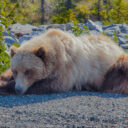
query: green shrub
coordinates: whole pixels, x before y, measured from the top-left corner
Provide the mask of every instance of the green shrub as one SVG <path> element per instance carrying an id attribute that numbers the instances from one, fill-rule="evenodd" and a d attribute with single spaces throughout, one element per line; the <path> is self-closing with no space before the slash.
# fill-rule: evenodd
<path id="1" fill-rule="evenodd" d="M 1 22 L 0 29 L 0 74 L 6 70 L 10 67 L 10 56 L 7 54 L 5 46 L 3 43 L 3 33 L 2 33 L 4 29 L 4 27 L 3 27 L 4 25 L 6 29 L 10 23 L 11 24 L 13 21 L 13 11 L 10 7 L 9 0 L 3 0 L 5 1 L 0 1 L 0 24 Z M 10 8 L 10 11 L 5 10 L 8 8 Z"/>
<path id="2" fill-rule="evenodd" d="M 74 22 L 72 26 L 71 27 L 72 32 L 75 36 L 79 36 L 84 33 L 85 34 L 90 34 L 90 32 L 88 28 L 88 26 L 83 26 L 83 28 L 81 28 L 77 25 L 78 24 Z"/>
<path id="3" fill-rule="evenodd" d="M 116 32 L 114 32 L 113 36 L 114 36 L 113 40 L 117 43 L 118 43 L 118 38 Z"/>
<path id="4" fill-rule="evenodd" d="M 106 25 L 114 23 L 120 24 L 125 22 L 126 23 L 128 24 L 128 1 L 126 0 L 110 0 L 112 1 L 108 0 L 105 4 L 104 1 L 100 0 L 88 0 L 80 2 L 76 5 L 75 9 L 76 7 L 76 14 L 78 15 L 77 18 L 80 18 L 76 20 L 83 21 L 87 21 L 87 19 L 91 19 L 95 21 L 98 20 L 102 21 L 104 25 L 105 24 Z"/>
<path id="5" fill-rule="evenodd" d="M 2 35 L 3 28 L 4 27 L 0 26 L 0 74 L 5 71 L 10 67 L 10 58 L 6 51 L 5 45 L 1 42 L 3 42 L 3 33 Z M 6 22 L 5 23 L 6 25 Z"/>
<path id="6" fill-rule="evenodd" d="M 53 15 L 52 18 L 52 22 L 55 23 L 63 23 L 74 22 L 78 22 L 78 19 L 77 21 L 76 16 L 72 9 L 68 9 L 70 10 L 67 10 L 61 13 L 57 16 Z"/>

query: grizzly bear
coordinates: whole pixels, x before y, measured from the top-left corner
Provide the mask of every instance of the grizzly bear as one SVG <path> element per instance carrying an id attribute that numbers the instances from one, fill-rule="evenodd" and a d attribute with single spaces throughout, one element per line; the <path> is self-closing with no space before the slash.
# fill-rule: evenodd
<path id="1" fill-rule="evenodd" d="M 128 56 L 126 55 L 121 55 L 115 64 L 112 65 L 106 73 L 104 77 L 104 79 L 101 87 L 98 91 L 103 92 L 108 92 L 119 93 L 128 94 L 128 84 L 127 86 L 128 80 Z M 54 92 L 53 92 L 52 88 L 51 88 L 48 86 L 50 81 L 49 79 L 43 79 L 45 80 L 38 81 L 33 84 L 24 94 L 38 94 L 38 95 L 43 94 L 56 93 Z M 0 95 L 16 95 L 15 86 L 15 81 L 12 79 L 9 80 L 5 79 L 8 83 L 4 86 L 0 88 Z M 9 72 L 3 73 L 1 76 L 3 75 L 3 77 L 7 76 L 7 74 L 10 74 L 10 70 Z M 97 91 L 94 87 L 92 91 Z"/>
<path id="2" fill-rule="evenodd" d="M 11 68 L 15 82 L 15 90 L 17 94 L 22 94 L 26 93 L 28 89 L 32 87 L 37 81 L 47 80 L 45 87 L 43 82 L 40 83 L 43 89 L 49 90 L 49 92 L 53 93 L 70 91 L 74 90 L 79 91 L 83 89 L 90 91 L 94 90 L 92 89 L 100 90 L 104 79 L 105 74 L 109 69 L 118 59 L 122 54 L 125 54 L 123 50 L 118 46 L 109 38 L 102 35 L 90 35 L 92 36 L 83 35 L 79 37 L 75 37 L 74 35 L 60 30 L 52 29 L 47 31 L 47 32 L 32 39 L 23 43 L 19 48 L 12 46 L 10 52 L 11 58 Z"/>

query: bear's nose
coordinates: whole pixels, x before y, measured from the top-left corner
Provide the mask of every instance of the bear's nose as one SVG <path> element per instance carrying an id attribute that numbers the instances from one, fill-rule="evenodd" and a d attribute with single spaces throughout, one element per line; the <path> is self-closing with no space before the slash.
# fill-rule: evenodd
<path id="1" fill-rule="evenodd" d="M 22 94 L 22 89 L 20 88 L 15 88 L 16 93 L 18 94 Z"/>

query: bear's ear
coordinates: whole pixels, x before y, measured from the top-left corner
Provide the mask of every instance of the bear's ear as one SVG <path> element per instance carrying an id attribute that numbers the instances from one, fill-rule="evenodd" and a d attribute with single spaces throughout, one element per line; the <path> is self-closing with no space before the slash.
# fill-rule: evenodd
<path id="1" fill-rule="evenodd" d="M 13 45 L 10 49 L 10 54 L 11 58 L 17 53 L 18 49 L 14 46 Z"/>
<path id="2" fill-rule="evenodd" d="M 46 56 L 47 51 L 45 47 L 40 47 L 36 49 L 34 53 L 35 55 L 43 60 Z"/>

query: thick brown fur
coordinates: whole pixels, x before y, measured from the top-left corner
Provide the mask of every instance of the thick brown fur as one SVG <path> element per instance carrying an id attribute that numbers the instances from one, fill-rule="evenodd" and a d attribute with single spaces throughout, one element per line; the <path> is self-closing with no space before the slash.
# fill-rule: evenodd
<path id="1" fill-rule="evenodd" d="M 123 55 L 121 56 L 120 56 L 116 63 L 112 65 L 108 71 L 106 73 L 104 77 L 103 85 L 99 91 L 105 92 L 109 92 L 118 93 L 128 94 L 128 57 L 127 55 Z M 12 78 L 12 74 L 10 70 L 8 70 L 0 76 L 0 83 L 2 79 L 5 82 L 0 89 L 0 95 L 16 95 L 15 88 L 15 82 Z M 44 94 L 55 93 L 52 88 L 50 88 L 47 86 L 51 80 L 51 82 L 55 79 L 44 79 L 46 80 L 42 80 L 35 83 L 29 88 L 25 94 L 39 94 L 37 95 Z"/>
<path id="2" fill-rule="evenodd" d="M 111 67 L 107 72 L 104 78 L 103 84 L 101 90 L 102 91 L 106 92 L 110 92 L 119 93 L 128 94 L 128 56 L 126 55 L 122 55 L 115 64 L 111 66 Z"/>
<path id="3" fill-rule="evenodd" d="M 126 53 L 110 39 L 102 35 L 96 36 L 98 35 L 89 36 L 85 35 L 78 37 L 76 37 L 68 32 L 64 32 L 59 30 L 51 29 L 45 33 L 25 42 L 18 48 L 13 46 L 10 50 L 11 60 L 11 71 L 12 69 L 14 79 L 16 84 L 10 83 L 8 84 L 14 85 L 15 89 L 18 94 L 24 94 L 28 92 L 28 90 L 32 88 L 33 92 L 38 94 L 37 90 L 44 90 L 39 94 L 50 93 L 59 93 L 76 90 L 76 91 L 80 91 L 83 89 L 90 91 L 96 90 L 101 91 L 109 91 L 114 92 L 125 93 L 127 93 L 123 91 L 123 87 L 126 87 L 127 80 L 125 71 L 127 70 L 127 55 L 120 56 Z M 2 74 L 0 78 L 1 86 L 6 84 L 11 78 L 11 74 L 8 70 L 6 74 Z M 111 86 L 111 76 L 114 83 Z M 115 82 L 119 77 L 119 84 Z M 7 74 L 7 80 L 4 76 Z M 118 90 L 114 89 L 119 86 Z M 121 72 L 124 76 L 120 76 Z"/>
<path id="4" fill-rule="evenodd" d="M 21 44 L 20 48 L 11 47 L 10 53 L 11 57 L 11 68 L 16 83 L 15 88 L 18 94 L 24 94 L 34 83 L 40 80 L 54 78 L 53 82 L 48 84 L 48 87 L 57 93 L 65 92 L 74 90 L 79 91 L 83 89 L 83 88 L 89 91 L 93 88 L 100 89 L 104 78 L 104 75 L 108 70 L 111 66 L 113 64 L 117 61 L 120 55 L 125 54 L 125 52 L 110 39 L 102 35 L 95 35 L 91 36 L 83 35 L 79 37 L 76 37 L 72 34 L 64 31 L 52 29 L 47 31 L 47 32 Z"/>

